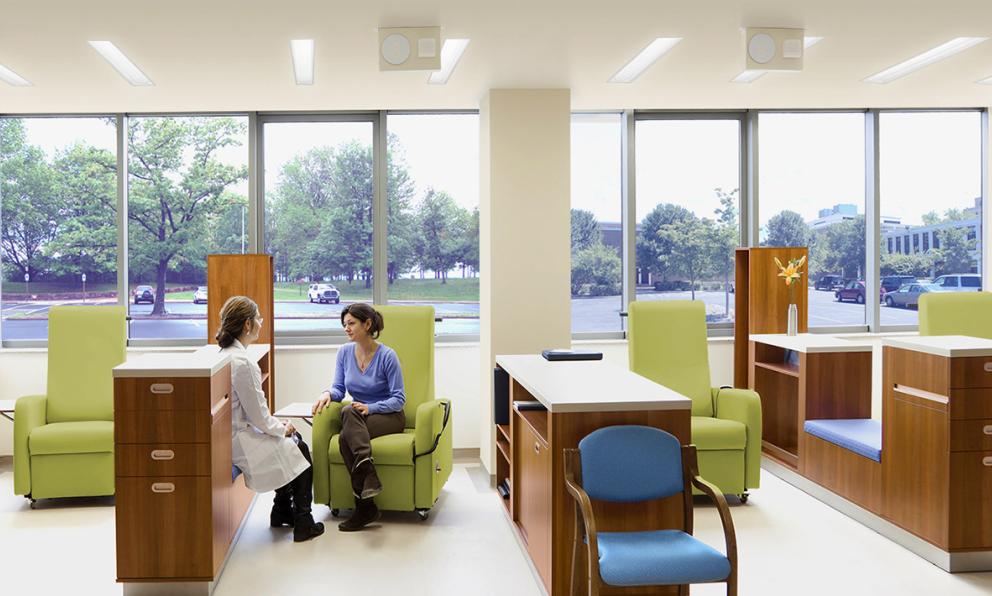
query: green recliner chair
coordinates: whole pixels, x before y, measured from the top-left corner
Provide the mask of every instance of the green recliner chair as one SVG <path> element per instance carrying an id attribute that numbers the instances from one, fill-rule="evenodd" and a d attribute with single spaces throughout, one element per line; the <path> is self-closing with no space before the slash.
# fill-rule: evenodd
<path id="1" fill-rule="evenodd" d="M 14 428 L 14 492 L 35 501 L 44 498 L 99 496 L 113 495 L 115 491 L 114 455 L 113 368 L 126 360 L 126 315 L 124 306 L 52 307 L 49 314 L 47 394 L 22 397 L 16 401 Z"/>
<path id="2" fill-rule="evenodd" d="M 700 476 L 721 488 L 723 493 L 740 495 L 742 502 L 746 501 L 748 489 L 759 487 L 761 452 L 761 408 L 759 395 L 751 390 L 711 387 L 704 302 L 697 301 L 672 300 L 634 302 L 630 304 L 628 326 L 629 363 L 631 371 L 692 398 L 692 443 L 696 445 Z"/>
<path id="3" fill-rule="evenodd" d="M 920 336 L 941 335 L 962 335 L 992 339 L 992 292 L 933 292 L 921 295 L 919 305 L 919 332 Z"/>
<path id="4" fill-rule="evenodd" d="M 406 401 L 404 408 L 407 426 L 404 432 L 378 437 L 371 441 L 373 458 L 384 490 L 375 498 L 376 505 L 382 510 L 415 511 L 425 521 L 452 469 L 451 401 L 434 398 L 434 308 L 427 306 L 375 306 L 383 317 L 384 328 L 378 341 L 394 349 L 399 358 L 403 376 Z M 348 472 L 339 449 L 342 403 L 333 403 L 313 419 L 312 446 L 314 478 L 314 501 L 330 506 L 334 515 L 341 509 L 353 509 L 355 502 Z"/>

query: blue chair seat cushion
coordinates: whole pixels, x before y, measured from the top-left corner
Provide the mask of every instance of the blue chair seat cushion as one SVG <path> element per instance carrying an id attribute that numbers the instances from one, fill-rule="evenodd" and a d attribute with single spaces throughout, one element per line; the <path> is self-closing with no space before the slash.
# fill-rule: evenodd
<path id="1" fill-rule="evenodd" d="M 834 420 L 807 420 L 804 424 L 805 432 L 858 454 L 879 463 L 881 459 L 882 429 L 880 421 L 872 419 L 836 419 Z"/>
<path id="2" fill-rule="evenodd" d="M 678 530 L 662 530 L 638 532 L 603 532 L 598 534 L 600 576 L 607 585 L 618 586 L 678 585 L 696 583 L 718 582 L 726 579 L 731 571 L 730 561 L 720 552 L 690 535 Z"/>

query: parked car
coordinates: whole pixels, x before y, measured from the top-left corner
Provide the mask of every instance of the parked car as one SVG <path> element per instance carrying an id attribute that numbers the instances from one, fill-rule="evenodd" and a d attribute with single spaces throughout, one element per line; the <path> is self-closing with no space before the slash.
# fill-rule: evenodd
<path id="1" fill-rule="evenodd" d="M 193 296 L 193 304 L 207 304 L 208 288 L 205 286 L 198 287 Z"/>
<path id="2" fill-rule="evenodd" d="M 915 276 L 903 275 L 891 275 L 881 277 L 881 287 L 886 293 L 893 292 L 898 290 L 907 284 L 913 284 L 920 283 Z"/>
<path id="3" fill-rule="evenodd" d="M 904 285 L 895 291 L 886 293 L 884 299 L 885 304 L 890 307 L 909 307 L 918 306 L 920 296 L 926 293 L 933 292 L 941 292 L 945 291 L 940 287 L 933 284 L 913 283 Z"/>
<path id="4" fill-rule="evenodd" d="M 946 291 L 982 291 L 981 277 L 977 274 L 949 274 L 939 276 L 933 281 L 933 285 L 937 286 Z"/>
<path id="5" fill-rule="evenodd" d="M 308 291 L 308 297 L 310 302 L 329 303 L 340 304 L 340 294 L 334 285 L 328 284 L 310 284 Z"/>
<path id="6" fill-rule="evenodd" d="M 147 285 L 138 285 L 133 292 L 133 298 L 134 304 L 138 304 L 142 302 L 146 302 L 154 304 L 155 300 L 155 294 L 153 288 Z"/>
<path id="7" fill-rule="evenodd" d="M 864 305 L 866 296 L 865 281 L 850 281 L 842 288 L 835 292 L 835 299 L 839 302 L 843 302 L 848 300 L 856 302 Z M 883 300 L 884 290 L 879 287 L 879 301 Z"/>
<path id="8" fill-rule="evenodd" d="M 814 283 L 814 289 L 816 290 L 831 291 L 838 290 L 844 287 L 849 280 L 837 275 L 823 275 Z"/>

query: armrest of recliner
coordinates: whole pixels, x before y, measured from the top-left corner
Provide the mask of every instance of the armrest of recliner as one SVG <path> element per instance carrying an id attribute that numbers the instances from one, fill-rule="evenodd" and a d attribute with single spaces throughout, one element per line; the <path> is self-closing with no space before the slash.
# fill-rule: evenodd
<path id="1" fill-rule="evenodd" d="M 326 408 L 313 417 L 311 454 L 313 461 L 313 480 L 314 502 L 325 504 L 330 504 L 330 486 L 329 445 L 332 437 L 340 432 L 342 427 L 341 412 L 344 404 L 340 402 L 331 402 Z"/>
<path id="2" fill-rule="evenodd" d="M 451 401 L 444 399 L 435 399 L 419 405 L 416 412 L 413 462 L 415 473 L 414 500 L 416 508 L 425 509 L 432 507 L 442 487 L 451 473 L 453 458 L 451 411 Z"/>
<path id="3" fill-rule="evenodd" d="M 27 495 L 31 493 L 31 477 L 29 439 L 31 433 L 34 429 L 47 423 L 47 396 L 43 395 L 23 396 L 16 401 L 15 410 L 13 451 L 14 455 L 14 492 L 18 495 Z"/>
<path id="4" fill-rule="evenodd" d="M 715 389 L 715 416 L 721 419 L 738 421 L 747 427 L 747 442 L 745 450 L 745 486 L 749 488 L 759 488 L 760 478 L 762 423 L 760 397 L 756 392 L 746 389 L 724 388 Z"/>
<path id="5" fill-rule="evenodd" d="M 422 404 L 417 408 L 415 426 L 414 459 L 435 453 L 440 447 L 442 435 L 450 424 L 450 416 L 451 404 L 450 400 L 436 399 Z"/>

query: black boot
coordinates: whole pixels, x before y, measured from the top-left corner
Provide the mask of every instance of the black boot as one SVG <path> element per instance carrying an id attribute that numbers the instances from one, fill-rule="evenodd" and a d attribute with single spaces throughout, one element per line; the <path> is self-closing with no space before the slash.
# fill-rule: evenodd
<path id="1" fill-rule="evenodd" d="M 294 542 L 302 542 L 320 535 L 324 532 L 324 525 L 319 522 L 315 522 L 311 514 L 312 492 L 312 467 L 309 467 L 290 483 L 292 489 L 294 525 Z M 304 456 L 308 455 L 304 450 Z"/>
<path id="2" fill-rule="evenodd" d="M 271 527 L 294 526 L 294 518 L 292 492 L 292 487 L 290 483 L 284 486 L 276 489 L 272 509 L 270 515 L 270 523 Z"/>
<path id="3" fill-rule="evenodd" d="M 296 516 L 294 523 L 294 542 L 303 542 L 315 537 L 319 536 L 324 533 L 324 527 L 323 523 L 313 521 L 312 515 L 308 513 Z"/>
<path id="4" fill-rule="evenodd" d="M 350 532 L 360 530 L 366 526 L 376 521 L 380 518 L 381 514 L 378 508 L 375 504 L 373 498 L 363 499 L 356 499 L 356 508 L 349 519 L 341 523 L 338 527 L 340 531 Z"/>

